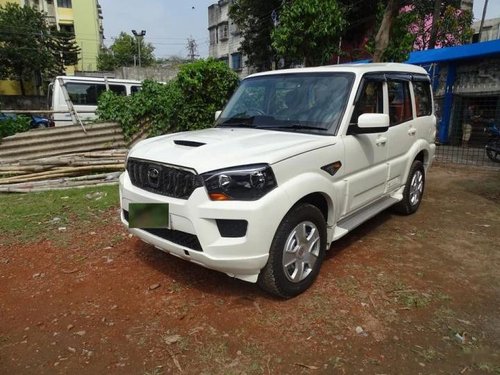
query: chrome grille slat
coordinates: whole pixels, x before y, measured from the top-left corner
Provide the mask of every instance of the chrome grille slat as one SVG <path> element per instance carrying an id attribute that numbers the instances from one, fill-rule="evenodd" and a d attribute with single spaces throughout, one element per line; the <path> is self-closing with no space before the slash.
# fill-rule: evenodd
<path id="1" fill-rule="evenodd" d="M 188 199 L 194 190 L 202 185 L 198 176 L 192 172 L 171 166 L 166 165 L 151 161 L 129 158 L 127 165 L 127 169 L 131 181 L 133 185 L 142 189 L 165 196 L 183 199 Z M 147 174 L 154 169 L 159 173 L 157 180 Z"/>

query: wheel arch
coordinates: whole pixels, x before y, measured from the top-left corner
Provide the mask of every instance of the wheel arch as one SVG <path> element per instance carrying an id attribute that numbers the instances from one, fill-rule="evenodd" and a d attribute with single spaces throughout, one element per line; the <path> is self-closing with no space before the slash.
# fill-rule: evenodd
<path id="1" fill-rule="evenodd" d="M 306 203 L 310 204 L 318 208 L 322 213 L 326 223 L 328 223 L 328 219 L 332 217 L 333 213 L 333 204 L 327 195 L 321 192 L 315 192 L 308 194 L 300 199 L 294 204 L 290 210 L 298 205 Z"/>

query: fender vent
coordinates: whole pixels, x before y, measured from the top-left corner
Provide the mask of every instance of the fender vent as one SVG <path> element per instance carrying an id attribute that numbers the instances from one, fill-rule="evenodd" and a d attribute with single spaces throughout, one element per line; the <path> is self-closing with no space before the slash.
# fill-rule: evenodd
<path id="1" fill-rule="evenodd" d="M 174 140 L 175 145 L 179 145 L 191 147 L 199 147 L 205 145 L 205 143 L 191 141 L 183 140 Z"/>

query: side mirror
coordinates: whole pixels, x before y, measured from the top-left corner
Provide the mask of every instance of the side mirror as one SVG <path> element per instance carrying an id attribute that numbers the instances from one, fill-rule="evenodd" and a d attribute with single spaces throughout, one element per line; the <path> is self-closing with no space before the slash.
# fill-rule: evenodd
<path id="1" fill-rule="evenodd" d="M 217 121 L 220 116 L 222 112 L 223 111 L 219 110 L 215 112 L 215 121 L 216 119 Z"/>
<path id="2" fill-rule="evenodd" d="M 358 127 L 362 129 L 372 130 L 377 131 L 386 131 L 389 126 L 389 115 L 385 114 L 373 113 L 366 113 L 359 116 L 358 121 Z M 377 130 L 383 128 L 385 130 Z"/>
<path id="3" fill-rule="evenodd" d="M 379 133 L 388 131 L 389 125 L 389 115 L 385 114 L 371 113 L 366 113 L 359 116 L 357 124 L 352 124 L 349 126 L 347 134 L 349 135 L 364 134 Z"/>

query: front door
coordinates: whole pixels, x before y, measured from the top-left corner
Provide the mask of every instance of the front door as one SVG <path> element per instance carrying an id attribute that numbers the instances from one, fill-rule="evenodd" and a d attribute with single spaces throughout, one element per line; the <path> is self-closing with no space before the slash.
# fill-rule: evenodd
<path id="1" fill-rule="evenodd" d="M 360 87 L 361 92 L 358 94 L 347 135 L 343 137 L 345 148 L 345 179 L 347 183 L 346 208 L 342 216 L 346 216 L 356 210 L 376 200 L 384 194 L 387 180 L 387 169 L 388 141 L 387 132 L 363 134 L 352 134 L 352 129 L 357 127 L 358 117 L 364 113 L 384 113 L 386 100 L 385 88 L 385 77 L 369 77 L 365 76 Z"/>

